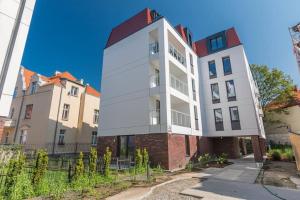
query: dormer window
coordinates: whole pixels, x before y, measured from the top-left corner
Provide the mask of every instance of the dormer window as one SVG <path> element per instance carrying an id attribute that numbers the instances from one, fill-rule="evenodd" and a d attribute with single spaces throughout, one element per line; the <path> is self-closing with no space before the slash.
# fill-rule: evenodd
<path id="1" fill-rule="evenodd" d="M 36 93 L 37 87 L 37 81 L 33 81 L 31 84 L 30 95 L 31 93 L 31 95 Z"/>
<path id="2" fill-rule="evenodd" d="M 72 86 L 71 88 L 70 95 L 73 96 L 77 97 L 78 95 L 78 87 Z"/>
<path id="3" fill-rule="evenodd" d="M 221 36 L 220 36 L 210 39 L 210 46 L 212 51 L 215 51 L 219 49 L 224 48 L 224 44 L 223 37 Z"/>

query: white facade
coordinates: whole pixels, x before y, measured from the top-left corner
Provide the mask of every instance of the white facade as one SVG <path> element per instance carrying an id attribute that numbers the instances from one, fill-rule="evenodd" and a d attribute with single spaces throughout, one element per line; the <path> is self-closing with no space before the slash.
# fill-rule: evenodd
<path id="1" fill-rule="evenodd" d="M 193 95 L 192 84 L 192 79 L 194 79 L 196 94 L 199 92 L 197 56 L 191 48 L 165 19 L 162 18 L 156 21 L 104 50 L 101 99 L 99 131 L 97 136 L 106 136 L 129 135 L 153 133 L 178 133 L 190 135 L 202 135 L 201 119 L 199 109 L 200 107 L 198 95 Z M 190 54 L 193 58 L 194 73 L 191 73 Z M 182 57 L 177 56 L 177 60 L 170 52 L 170 47 L 173 52 L 176 48 L 176 55 L 182 55 Z M 195 119 L 194 106 L 196 106 L 197 114 Z"/>
<path id="2" fill-rule="evenodd" d="M 35 3 L 35 0 L 0 0 L 0 67 L 0 116 L 8 116 L 12 99 L 19 69 L 25 45 L 33 11 Z"/>
<path id="3" fill-rule="evenodd" d="M 200 93 L 202 121 L 203 125 L 203 136 L 212 137 L 216 137 L 258 135 L 265 138 L 264 129 L 262 119 L 262 111 L 259 105 L 258 97 L 259 95 L 256 85 L 251 74 L 249 65 L 244 51 L 243 44 L 217 52 L 198 59 L 201 93 Z M 240 130 L 233 130 L 231 124 L 231 118 L 229 108 L 232 107 L 237 107 L 238 109 L 240 126 Z M 224 130 L 216 131 L 214 109 L 221 109 L 222 111 Z M 226 82 L 231 80 L 233 80 L 235 90 L 236 98 L 235 100 L 229 101 L 227 95 Z M 216 84 L 217 82 L 219 89 L 220 103 L 213 103 L 212 96 L 211 84 Z M 230 60 L 232 73 L 224 76 L 223 63 L 222 58 L 229 58 Z M 216 78 L 210 78 L 209 74 L 209 62 L 215 61 L 216 71 Z"/>

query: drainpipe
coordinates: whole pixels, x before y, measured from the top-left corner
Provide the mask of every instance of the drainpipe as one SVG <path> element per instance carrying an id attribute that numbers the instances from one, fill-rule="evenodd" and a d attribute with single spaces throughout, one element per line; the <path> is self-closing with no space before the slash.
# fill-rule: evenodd
<path id="1" fill-rule="evenodd" d="M 19 128 L 19 126 L 21 115 L 23 108 L 24 101 L 25 95 L 26 90 L 24 90 L 23 89 L 22 94 L 23 92 L 22 97 L 20 109 L 18 115 L 16 126 L 14 134 L 13 144 L 14 143 L 16 142 L 17 133 Z"/>
<path id="2" fill-rule="evenodd" d="M 10 63 L 14 48 L 16 40 L 21 22 L 26 2 L 26 0 L 21 0 L 20 3 L 17 14 L 15 23 L 13 28 L 11 37 L 8 45 L 7 50 L 1 72 L 0 73 L 0 100 L 1 98 L 6 78 Z"/>
<path id="3" fill-rule="evenodd" d="M 57 111 L 56 124 L 55 122 L 54 136 L 52 148 L 52 153 L 54 156 L 55 148 L 56 138 L 58 126 L 59 113 L 61 105 L 62 92 L 63 90 L 64 84 L 63 86 L 62 82 L 61 80 L 61 85 L 62 83 L 61 88 L 59 100 L 59 103 Z"/>

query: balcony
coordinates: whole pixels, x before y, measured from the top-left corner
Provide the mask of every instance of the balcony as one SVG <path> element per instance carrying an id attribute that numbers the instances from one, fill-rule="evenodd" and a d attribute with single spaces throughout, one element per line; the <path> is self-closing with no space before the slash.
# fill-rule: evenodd
<path id="1" fill-rule="evenodd" d="M 169 46 L 169 53 L 178 61 L 183 65 L 186 66 L 186 61 L 185 56 L 182 55 L 174 46 L 170 45 Z"/>
<path id="2" fill-rule="evenodd" d="M 191 127 L 190 116 L 189 114 L 181 112 L 176 110 L 172 110 L 171 112 L 172 122 L 173 125 L 176 125 L 190 128 Z"/>
<path id="3" fill-rule="evenodd" d="M 161 110 L 158 109 L 150 111 L 150 125 L 156 125 L 160 124 L 160 111 Z"/>
<path id="4" fill-rule="evenodd" d="M 150 44 L 149 45 L 149 54 L 150 56 L 154 56 L 158 54 L 159 52 L 159 43 L 158 42 L 154 42 Z"/>
<path id="5" fill-rule="evenodd" d="M 155 75 L 150 76 L 150 88 L 158 87 L 160 83 L 159 76 L 159 74 L 155 74 Z"/>
<path id="6" fill-rule="evenodd" d="M 184 82 L 175 76 L 174 75 L 170 75 L 170 83 L 171 87 L 186 95 L 188 95 L 188 87 L 187 83 Z"/>

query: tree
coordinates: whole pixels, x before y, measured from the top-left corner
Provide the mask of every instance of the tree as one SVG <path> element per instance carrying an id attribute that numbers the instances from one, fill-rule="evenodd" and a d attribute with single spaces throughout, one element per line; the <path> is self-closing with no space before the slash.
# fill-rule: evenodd
<path id="1" fill-rule="evenodd" d="M 294 92 L 293 92 L 295 87 L 292 80 L 289 75 L 286 74 L 282 71 L 276 68 L 271 69 L 264 65 L 257 65 L 253 64 L 250 66 L 252 73 L 253 77 L 257 84 L 260 95 L 260 103 L 265 114 L 267 108 L 271 103 L 275 103 L 279 105 L 284 105 L 288 103 L 293 100 Z"/>
<path id="2" fill-rule="evenodd" d="M 89 163 L 89 170 L 90 174 L 94 174 L 96 172 L 97 158 L 97 152 L 95 148 L 91 148 L 90 152 Z"/>
<path id="3" fill-rule="evenodd" d="M 110 169 L 111 159 L 112 153 L 109 148 L 108 146 L 106 149 L 106 151 L 103 157 L 104 163 L 104 175 L 107 177 L 109 177 L 110 173 Z"/>
<path id="4" fill-rule="evenodd" d="M 47 170 L 48 164 L 48 156 L 46 151 L 44 150 L 39 150 L 37 155 L 36 164 L 36 165 L 33 172 L 32 181 L 33 185 L 35 185 L 39 183 L 41 181 Z"/>
<path id="5" fill-rule="evenodd" d="M 79 157 L 77 160 L 75 168 L 74 177 L 75 180 L 82 176 L 84 173 L 84 167 L 83 158 L 83 154 L 84 153 L 80 152 Z"/>

